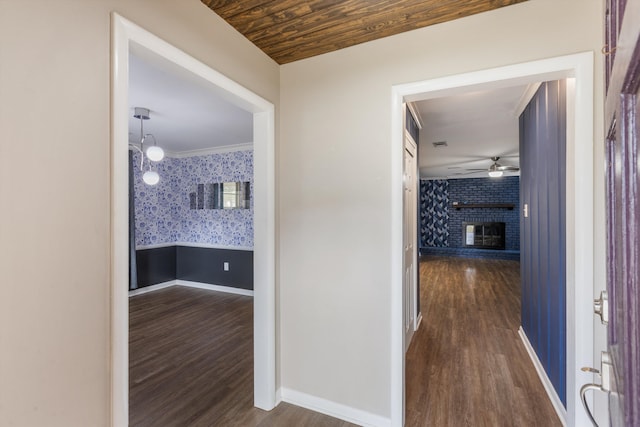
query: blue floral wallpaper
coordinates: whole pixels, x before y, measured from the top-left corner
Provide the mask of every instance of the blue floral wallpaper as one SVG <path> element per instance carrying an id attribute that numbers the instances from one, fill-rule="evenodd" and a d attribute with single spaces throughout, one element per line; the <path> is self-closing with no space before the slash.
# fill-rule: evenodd
<path id="1" fill-rule="evenodd" d="M 136 247 L 160 244 L 187 243 L 249 248 L 253 248 L 253 198 L 249 209 L 190 209 L 190 193 L 194 192 L 198 184 L 235 181 L 247 181 L 251 183 L 251 194 L 253 194 L 253 152 L 249 150 L 181 158 L 166 158 L 153 166 L 160 176 L 160 182 L 154 186 L 144 184 L 139 166 L 140 154 L 134 152 L 134 184 L 136 236 Z"/>

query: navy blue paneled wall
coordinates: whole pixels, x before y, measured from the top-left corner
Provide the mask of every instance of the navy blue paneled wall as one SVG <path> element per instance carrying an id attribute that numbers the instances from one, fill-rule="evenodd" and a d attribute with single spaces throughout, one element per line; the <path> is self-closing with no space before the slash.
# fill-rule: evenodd
<path id="1" fill-rule="evenodd" d="M 563 80 L 543 83 L 520 117 L 520 143 L 522 191 L 522 204 L 528 204 L 528 216 L 521 219 L 523 238 L 521 255 L 522 299 L 522 327 L 562 402 L 566 405 L 566 245 L 565 169 L 566 159 L 566 84 Z"/>
<path id="2" fill-rule="evenodd" d="M 421 180 L 420 191 L 420 243 L 421 253 L 430 254 L 509 259 L 519 259 L 520 239 L 519 208 L 519 177 L 455 179 L 449 180 Z M 504 222 L 506 230 L 506 250 L 488 250 L 465 248 L 462 239 L 463 233 L 462 222 Z M 470 208 L 456 209 L 453 205 L 454 201 L 460 204 L 480 203 L 514 204 L 514 210 L 502 208 Z"/>

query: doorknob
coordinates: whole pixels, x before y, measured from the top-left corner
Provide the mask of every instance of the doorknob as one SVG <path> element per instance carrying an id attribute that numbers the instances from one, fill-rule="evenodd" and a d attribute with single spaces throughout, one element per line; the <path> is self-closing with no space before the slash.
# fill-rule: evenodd
<path id="1" fill-rule="evenodd" d="M 580 390 L 580 396 L 585 410 L 594 427 L 599 427 L 586 401 L 586 392 L 589 390 L 594 390 L 609 393 L 611 389 L 611 382 L 613 371 L 613 366 L 609 353 L 604 350 L 601 354 L 601 369 L 599 370 L 589 367 L 584 367 L 580 370 L 587 372 L 596 373 L 600 375 L 602 380 L 600 385 L 593 383 L 583 385 Z"/>
<path id="2" fill-rule="evenodd" d="M 594 313 L 600 316 L 601 322 L 602 324 L 607 325 L 608 323 L 608 294 L 606 290 L 605 290 L 600 293 L 600 298 L 594 300 Z"/>

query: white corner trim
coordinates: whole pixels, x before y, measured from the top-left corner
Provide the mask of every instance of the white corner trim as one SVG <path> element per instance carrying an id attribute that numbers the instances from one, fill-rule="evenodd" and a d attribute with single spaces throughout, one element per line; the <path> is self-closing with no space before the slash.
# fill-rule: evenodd
<path id="1" fill-rule="evenodd" d="M 406 104 L 411 114 L 415 120 L 417 125 L 420 130 L 423 129 L 423 123 L 424 123 L 418 109 L 415 107 L 415 103 L 413 102 L 407 102 Z"/>
<path id="2" fill-rule="evenodd" d="M 518 333 L 533 364 L 555 410 L 563 426 L 567 427 L 567 412 L 545 371 L 543 366 L 536 354 L 523 329 L 520 326 Z"/>
<path id="3" fill-rule="evenodd" d="M 282 401 L 282 389 L 281 387 L 276 390 L 275 398 L 275 404 L 276 406 L 280 404 Z"/>
<path id="4" fill-rule="evenodd" d="M 183 158 L 209 155 L 242 151 L 253 151 L 253 142 L 248 143 L 215 147 L 211 147 L 202 149 L 193 150 L 176 152 L 167 150 L 165 150 L 166 156 L 172 158 Z"/>
<path id="5" fill-rule="evenodd" d="M 523 93 L 518 102 L 514 111 L 514 117 L 519 118 L 519 117 L 527 106 L 543 82 L 535 82 L 530 84 L 529 84 Z"/>
<path id="6" fill-rule="evenodd" d="M 249 296 L 254 297 L 254 291 L 245 289 L 219 285 L 202 283 L 200 282 L 187 281 L 179 279 L 175 281 L 175 285 L 202 289 L 220 292 L 234 294 Z"/>
<path id="7" fill-rule="evenodd" d="M 415 320 L 414 325 L 414 331 L 416 331 L 418 330 L 423 319 L 422 313 L 420 312 Z"/>
<path id="8" fill-rule="evenodd" d="M 129 297 L 144 294 L 163 289 L 176 285 L 176 280 L 169 281 L 136 289 L 134 290 L 130 290 L 128 294 Z"/>
<path id="9" fill-rule="evenodd" d="M 282 401 L 339 419 L 366 427 L 391 427 L 391 419 L 374 414 L 321 398 L 293 390 L 282 387 L 281 392 Z"/>

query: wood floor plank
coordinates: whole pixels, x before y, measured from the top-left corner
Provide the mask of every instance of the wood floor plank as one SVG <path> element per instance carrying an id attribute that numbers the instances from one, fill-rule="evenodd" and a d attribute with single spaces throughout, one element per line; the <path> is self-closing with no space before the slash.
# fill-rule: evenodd
<path id="1" fill-rule="evenodd" d="M 414 427 L 439 426 L 533 426 L 553 427 L 561 425 L 521 341 L 517 333 L 520 323 L 520 295 L 519 262 L 513 261 L 434 257 L 423 257 L 420 263 L 422 322 L 406 355 L 406 425 Z"/>

